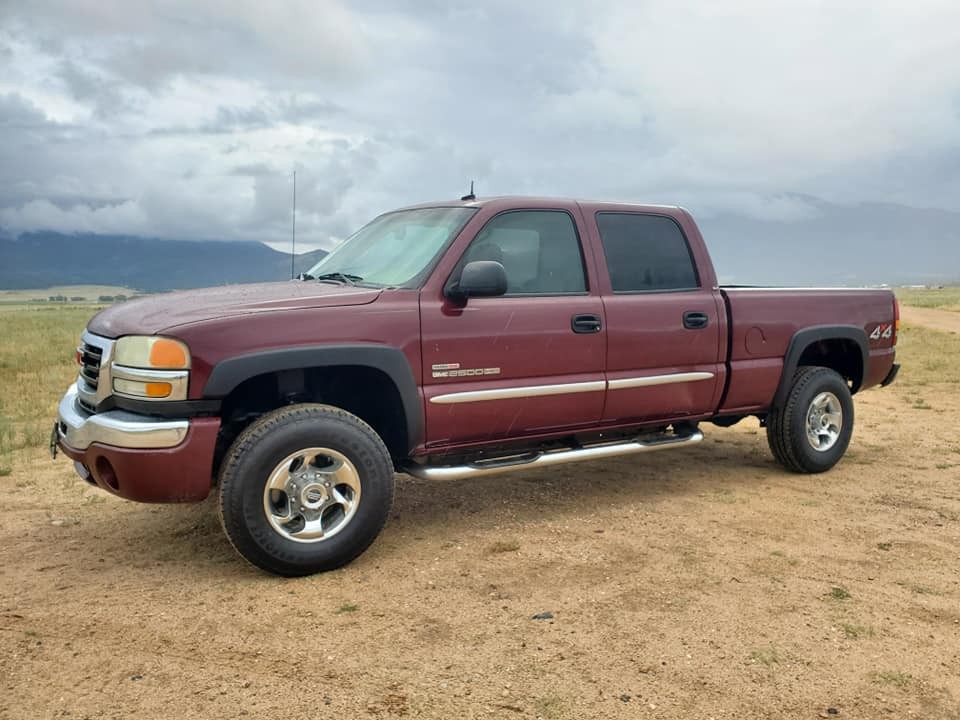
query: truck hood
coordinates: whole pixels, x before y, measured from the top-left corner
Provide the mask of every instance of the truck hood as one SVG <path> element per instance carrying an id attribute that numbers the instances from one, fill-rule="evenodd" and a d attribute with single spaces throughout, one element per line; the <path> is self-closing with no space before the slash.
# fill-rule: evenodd
<path id="1" fill-rule="evenodd" d="M 136 299 L 114 305 L 98 313 L 87 326 L 90 332 L 109 338 L 132 334 L 153 334 L 168 331 L 177 326 L 226 317 L 283 310 L 370 304 L 380 295 L 382 290 L 308 281 L 286 281 L 280 282 L 226 286 L 168 293 Z"/>

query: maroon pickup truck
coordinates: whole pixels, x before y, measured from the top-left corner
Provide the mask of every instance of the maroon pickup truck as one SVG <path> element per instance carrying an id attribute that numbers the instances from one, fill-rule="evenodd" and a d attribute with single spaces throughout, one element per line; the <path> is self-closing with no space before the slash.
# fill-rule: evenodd
<path id="1" fill-rule="evenodd" d="M 728 427 L 748 415 L 760 418 L 774 457 L 790 471 L 813 473 L 829 470 L 846 452 L 854 424 L 852 393 L 894 381 L 899 306 L 888 290 L 720 288 L 702 237 L 690 214 L 681 208 L 519 197 L 432 203 L 383 214 L 350 237 L 298 281 L 222 287 L 154 296 L 110 307 L 92 318 L 78 349 L 79 377 L 62 399 L 51 445 L 73 459 L 81 478 L 121 497 L 146 502 L 199 502 L 216 486 L 224 530 L 240 554 L 256 566 L 281 575 L 302 575 L 342 566 L 364 551 L 385 524 L 394 494 L 394 471 L 439 481 L 680 447 L 701 441 L 700 421 Z"/>

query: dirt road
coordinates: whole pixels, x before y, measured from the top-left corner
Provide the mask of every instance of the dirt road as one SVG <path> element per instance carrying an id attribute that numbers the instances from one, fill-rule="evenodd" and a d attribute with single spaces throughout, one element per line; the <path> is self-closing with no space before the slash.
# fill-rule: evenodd
<path id="1" fill-rule="evenodd" d="M 901 317 L 904 323 L 921 326 L 948 333 L 960 333 L 960 312 L 937 309 L 901 306 Z"/>
<path id="2" fill-rule="evenodd" d="M 957 717 L 960 698 L 960 391 L 960 372 L 943 357 L 960 350 L 960 337 L 907 329 L 900 342 L 904 370 L 895 386 L 857 396 L 857 430 L 846 460 L 823 477 L 790 475 L 774 465 L 755 419 L 726 430 L 706 425 L 707 441 L 685 451 L 460 482 L 428 483 L 400 476 L 395 511 L 382 537 L 355 564 L 336 572 L 296 581 L 267 577 L 239 561 L 220 532 L 213 506 L 157 507 L 122 502 L 78 483 L 65 459 L 54 463 L 39 450 L 23 452 L 0 487 L 0 718 L 338 717 L 515 718 L 818 718 L 847 718 Z"/>

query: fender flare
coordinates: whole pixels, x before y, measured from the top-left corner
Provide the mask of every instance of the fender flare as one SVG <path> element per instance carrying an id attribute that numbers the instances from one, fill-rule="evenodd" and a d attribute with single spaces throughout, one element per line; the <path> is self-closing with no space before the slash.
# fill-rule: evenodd
<path id="1" fill-rule="evenodd" d="M 772 407 L 782 407 L 786 400 L 794 374 L 799 365 L 799 361 L 805 350 L 814 343 L 827 340 L 851 340 L 860 348 L 862 364 L 862 373 L 859 381 L 854 381 L 850 392 L 857 393 L 868 373 L 869 359 L 869 345 L 867 335 L 862 328 L 851 325 L 822 325 L 805 328 L 795 333 L 790 342 L 786 353 L 780 381 L 772 403 Z"/>
<path id="2" fill-rule="evenodd" d="M 225 359 L 214 366 L 204 387 L 203 399 L 222 399 L 243 382 L 259 375 L 280 371 L 348 365 L 372 368 L 384 373 L 393 382 L 399 393 L 406 421 L 408 452 L 423 441 L 424 425 L 422 405 L 416 380 L 406 356 L 398 349 L 386 346 L 366 344 L 303 346 L 262 351 Z"/>

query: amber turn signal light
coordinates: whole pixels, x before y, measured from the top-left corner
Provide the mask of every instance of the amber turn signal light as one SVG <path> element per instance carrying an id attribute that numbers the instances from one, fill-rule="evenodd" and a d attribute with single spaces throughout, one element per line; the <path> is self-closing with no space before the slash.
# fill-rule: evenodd
<path id="1" fill-rule="evenodd" d="M 145 385 L 146 396 L 154 398 L 161 398 L 169 396 L 172 390 L 172 387 L 170 383 L 162 382 L 150 382 Z"/>
<path id="2" fill-rule="evenodd" d="M 164 338 L 157 338 L 152 344 L 149 357 L 151 367 L 160 368 L 182 368 L 187 366 L 188 362 L 186 353 L 182 344 L 176 341 Z"/>

